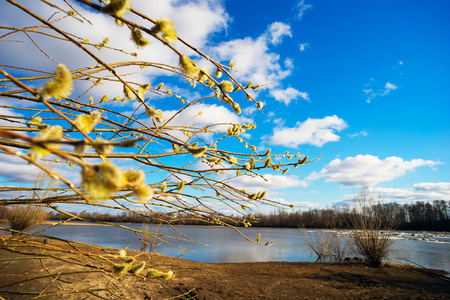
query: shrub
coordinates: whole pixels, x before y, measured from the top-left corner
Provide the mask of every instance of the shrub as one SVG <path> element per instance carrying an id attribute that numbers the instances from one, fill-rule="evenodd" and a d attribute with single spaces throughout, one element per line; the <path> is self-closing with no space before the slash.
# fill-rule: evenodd
<path id="1" fill-rule="evenodd" d="M 161 241 L 154 236 L 159 233 L 160 229 L 160 225 L 157 225 L 156 229 L 152 232 L 151 230 L 150 232 L 150 224 L 146 223 L 142 223 L 141 229 L 142 237 L 137 236 L 141 243 L 140 247 L 140 251 L 143 252 L 147 251 L 147 246 L 148 248 L 148 252 L 155 253 L 156 253 L 158 248 L 161 244 Z"/>
<path id="2" fill-rule="evenodd" d="M 6 217 L 10 225 L 11 229 L 17 231 L 22 232 L 26 231 L 35 226 L 38 225 L 47 218 L 48 213 L 46 212 L 44 207 L 40 205 L 33 205 L 16 205 L 10 208 Z M 13 236 L 19 234 L 18 232 L 13 232 Z"/>
<path id="3" fill-rule="evenodd" d="M 388 257 L 389 249 L 393 242 L 391 238 L 392 230 L 398 225 L 397 218 L 392 218 L 383 222 L 383 217 L 376 208 L 374 201 L 373 194 L 370 193 L 366 182 L 362 182 L 360 190 L 355 192 L 354 197 L 354 203 L 355 205 L 352 216 L 353 238 L 357 254 L 361 255 L 366 260 L 370 266 L 376 267 L 380 267 L 383 261 Z"/>
<path id="4" fill-rule="evenodd" d="M 316 261 L 327 261 L 342 262 L 345 257 L 349 256 L 352 251 L 352 244 L 350 240 L 345 240 L 339 236 L 336 230 L 316 232 L 310 232 L 309 237 L 306 230 L 304 228 L 304 234 L 307 244 L 307 246 L 311 253 L 317 256 Z"/>

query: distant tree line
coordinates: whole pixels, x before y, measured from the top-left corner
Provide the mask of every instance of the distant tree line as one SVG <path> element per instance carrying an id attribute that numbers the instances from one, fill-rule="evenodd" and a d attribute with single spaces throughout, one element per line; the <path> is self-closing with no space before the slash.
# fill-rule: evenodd
<path id="1" fill-rule="evenodd" d="M 373 205 L 374 212 L 381 217 L 384 224 L 398 224 L 397 228 L 403 230 L 420 230 L 443 231 L 450 231 L 450 201 L 438 200 L 431 202 L 416 202 L 408 204 L 389 203 Z M 252 223 L 252 226 L 259 227 L 296 227 L 300 226 L 306 228 L 337 228 L 348 229 L 353 228 L 352 219 L 352 215 L 356 212 L 348 207 L 339 208 L 334 207 L 332 208 L 314 209 L 306 211 L 292 211 L 280 210 L 267 214 L 255 214 L 255 218 L 259 221 Z"/>
<path id="2" fill-rule="evenodd" d="M 167 214 L 153 213 L 137 214 L 130 212 L 122 212 L 118 214 L 91 212 L 85 212 L 77 215 L 82 219 L 91 221 L 112 222 L 140 223 L 161 224 L 167 223 L 183 225 L 211 225 L 225 223 L 235 226 L 243 226 L 250 223 L 254 227 L 289 227 L 294 228 L 298 227 L 311 228 L 337 228 L 348 229 L 352 228 L 352 215 L 357 212 L 348 207 L 331 207 L 333 208 L 313 209 L 306 211 L 279 210 L 266 214 L 259 213 L 244 215 L 233 221 L 229 219 L 212 216 L 201 219 L 188 213 Z M 436 200 L 432 202 L 416 202 L 408 204 L 388 203 L 374 205 L 373 210 L 382 217 L 384 224 L 392 224 L 393 219 L 398 225 L 397 229 L 406 230 L 417 230 L 450 231 L 450 201 Z M 50 212 L 47 218 L 51 220 L 65 220 L 70 219 L 66 214 Z M 0 219 L 6 219 L 8 208 L 0 206 Z"/>

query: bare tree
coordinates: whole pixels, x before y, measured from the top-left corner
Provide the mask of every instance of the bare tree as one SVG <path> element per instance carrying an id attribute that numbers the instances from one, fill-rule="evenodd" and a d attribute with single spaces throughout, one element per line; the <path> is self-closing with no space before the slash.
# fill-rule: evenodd
<path id="1" fill-rule="evenodd" d="M 354 207 L 351 221 L 353 228 L 353 238 L 357 253 L 361 255 L 371 266 L 379 268 L 388 255 L 389 249 L 393 242 L 391 238 L 393 229 L 398 225 L 398 218 L 394 218 L 395 214 L 390 218 L 386 219 L 377 207 L 374 199 L 374 195 L 370 192 L 367 182 L 363 181 L 361 184 L 361 189 L 354 194 Z"/>

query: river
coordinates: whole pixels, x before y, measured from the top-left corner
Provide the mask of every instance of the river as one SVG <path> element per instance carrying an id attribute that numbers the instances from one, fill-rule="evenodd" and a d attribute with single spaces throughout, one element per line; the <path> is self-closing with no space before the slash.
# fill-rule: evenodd
<path id="1" fill-rule="evenodd" d="M 244 239 L 233 229 L 224 227 L 202 226 L 175 226 L 176 230 L 190 238 L 209 246 L 202 245 L 195 243 L 177 240 L 167 240 L 177 246 L 187 248 L 189 252 L 163 243 L 157 247 L 157 252 L 166 255 L 175 257 L 184 253 L 182 259 L 212 263 L 230 263 L 276 261 L 296 262 L 301 261 L 313 261 L 317 258 L 309 253 L 304 233 L 301 229 L 281 228 L 240 228 L 239 230 L 254 241 L 257 235 L 261 233 L 261 242 L 276 241 L 272 246 L 262 246 L 254 244 Z M 404 264 L 413 264 L 427 268 L 444 270 L 450 273 L 450 233 L 432 232 L 396 231 L 393 236 L 393 244 L 388 258 L 389 262 Z M 44 233 L 48 235 L 106 247 L 124 249 L 139 250 L 141 244 L 133 232 L 120 228 L 108 226 L 93 226 L 65 225 L 52 228 Z M 170 235 L 182 238 L 172 228 L 165 226 L 150 225 L 149 230 L 164 235 Z M 119 224 L 138 230 L 142 229 L 142 224 Z M 348 231 L 337 231 L 344 239 L 348 239 Z M 307 230 L 308 235 L 320 232 L 320 230 Z"/>

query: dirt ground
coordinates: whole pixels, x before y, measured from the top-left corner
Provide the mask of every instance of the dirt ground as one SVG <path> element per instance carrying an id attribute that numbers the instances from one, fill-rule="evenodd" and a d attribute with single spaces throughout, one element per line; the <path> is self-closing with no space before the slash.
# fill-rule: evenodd
<path id="1" fill-rule="evenodd" d="M 123 276 L 116 276 L 112 271 L 113 264 L 123 262 L 125 258 L 117 256 L 118 250 L 75 244 L 70 245 L 60 242 L 51 241 L 48 245 L 38 244 L 43 240 L 36 240 L 23 244 L 0 236 L 0 299 L 173 299 L 450 299 L 450 280 L 444 276 L 445 272 L 429 270 L 406 265 L 386 265 L 381 268 L 369 268 L 362 262 L 328 263 L 316 263 L 300 262 L 296 263 L 278 262 L 223 264 L 199 263 L 160 255 L 127 251 L 127 258 L 134 257 L 137 262 L 146 261 L 145 272 L 137 276 L 130 273 Z M 167 280 L 160 278 L 149 278 L 145 276 L 149 267 L 165 272 L 172 270 L 176 277 Z"/>

